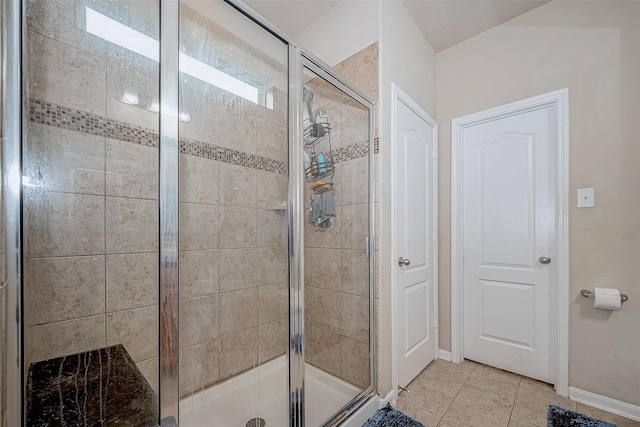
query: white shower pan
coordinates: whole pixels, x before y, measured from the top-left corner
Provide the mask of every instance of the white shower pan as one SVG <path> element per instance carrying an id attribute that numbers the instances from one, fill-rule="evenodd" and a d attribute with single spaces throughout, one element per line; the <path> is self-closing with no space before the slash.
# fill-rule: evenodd
<path id="1" fill-rule="evenodd" d="M 180 425 L 186 427 L 245 427 L 250 419 L 261 418 L 265 420 L 265 427 L 284 427 L 289 425 L 288 418 L 289 410 L 287 384 L 288 369 L 286 356 L 281 356 L 271 361 L 220 384 L 194 394 L 182 400 L 180 404 Z M 305 426 L 316 427 L 358 395 L 360 390 L 356 387 L 334 376 L 311 365 L 306 363 L 305 388 Z"/>

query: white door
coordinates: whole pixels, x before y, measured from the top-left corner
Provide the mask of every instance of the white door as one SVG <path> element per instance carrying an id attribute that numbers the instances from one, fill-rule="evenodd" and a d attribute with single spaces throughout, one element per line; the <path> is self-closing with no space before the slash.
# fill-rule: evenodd
<path id="1" fill-rule="evenodd" d="M 461 135 L 462 163 L 463 318 L 463 357 L 544 381 L 555 382 L 553 338 L 552 303 L 555 237 L 554 166 L 557 129 L 555 107 L 548 105 L 511 114 L 502 114 L 463 128 Z"/>
<path id="2" fill-rule="evenodd" d="M 435 323 L 435 273 L 436 269 L 435 208 L 435 121 L 405 97 L 397 98 L 396 106 L 395 163 L 395 235 L 397 256 L 394 260 L 397 306 L 397 339 L 398 385 L 404 387 L 436 357 L 437 345 Z"/>

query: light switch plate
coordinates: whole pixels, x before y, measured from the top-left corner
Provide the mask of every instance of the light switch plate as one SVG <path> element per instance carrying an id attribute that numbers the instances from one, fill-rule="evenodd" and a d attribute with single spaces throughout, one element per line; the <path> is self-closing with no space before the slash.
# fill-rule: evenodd
<path id="1" fill-rule="evenodd" d="M 578 208 L 589 207 L 595 207 L 594 188 L 586 188 L 584 189 L 578 189 Z"/>

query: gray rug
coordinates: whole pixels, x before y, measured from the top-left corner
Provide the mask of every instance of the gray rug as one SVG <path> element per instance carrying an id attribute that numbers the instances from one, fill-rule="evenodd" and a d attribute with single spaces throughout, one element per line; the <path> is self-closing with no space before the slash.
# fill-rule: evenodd
<path id="1" fill-rule="evenodd" d="M 386 406 L 376 411 L 372 417 L 368 419 L 366 423 L 361 427 L 425 427 L 423 424 L 413 419 L 401 411 L 394 409 L 389 403 Z"/>
<path id="2" fill-rule="evenodd" d="M 578 412 L 564 409 L 555 405 L 550 405 L 548 412 L 548 420 L 547 427 L 617 427 L 616 425 L 599 420 Z"/>

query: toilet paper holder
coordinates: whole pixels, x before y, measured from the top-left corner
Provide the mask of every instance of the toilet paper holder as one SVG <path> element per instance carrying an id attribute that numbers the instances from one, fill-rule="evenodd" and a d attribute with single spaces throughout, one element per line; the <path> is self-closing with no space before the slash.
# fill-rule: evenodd
<path id="1" fill-rule="evenodd" d="M 580 290 L 580 294 L 584 297 L 589 298 L 593 298 L 594 296 L 593 292 L 585 289 Z M 623 303 L 627 301 L 628 299 L 628 295 L 624 294 L 620 294 L 621 303 Z"/>

